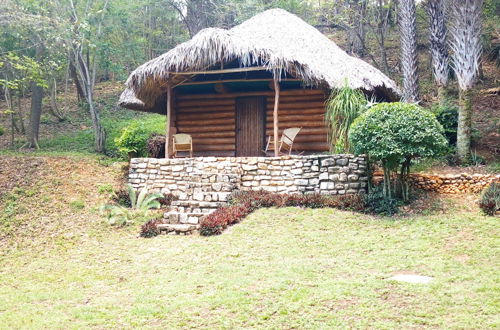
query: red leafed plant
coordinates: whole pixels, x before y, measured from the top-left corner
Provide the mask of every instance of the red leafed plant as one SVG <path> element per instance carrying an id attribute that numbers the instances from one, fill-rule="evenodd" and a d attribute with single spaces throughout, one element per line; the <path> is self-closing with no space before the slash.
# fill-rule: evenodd
<path id="1" fill-rule="evenodd" d="M 204 236 L 208 236 L 221 234 L 228 226 L 239 222 L 245 217 L 256 209 L 268 207 L 281 207 L 292 206 L 314 208 L 330 207 L 344 210 L 363 211 L 364 207 L 364 199 L 362 195 L 352 195 L 330 196 L 315 194 L 299 195 L 301 194 L 280 194 L 263 191 L 241 191 L 233 193 L 230 199 L 230 205 L 220 208 L 203 219 L 200 225 L 200 234 Z"/>

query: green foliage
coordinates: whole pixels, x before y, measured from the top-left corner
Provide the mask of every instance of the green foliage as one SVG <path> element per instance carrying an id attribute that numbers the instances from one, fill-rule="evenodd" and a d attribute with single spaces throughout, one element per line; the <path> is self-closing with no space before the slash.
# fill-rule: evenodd
<path id="1" fill-rule="evenodd" d="M 105 215 L 110 225 L 114 225 L 123 226 L 132 223 L 137 220 L 142 219 L 148 216 L 149 210 L 153 209 L 157 209 L 161 207 L 161 205 L 158 199 L 163 198 L 163 194 L 159 193 L 148 194 L 146 187 L 140 190 L 139 194 L 134 190 L 132 186 L 128 185 L 127 190 L 128 190 L 129 200 L 131 204 L 130 208 L 120 205 L 105 205 L 100 209 Z"/>
<path id="2" fill-rule="evenodd" d="M 458 107 L 454 104 L 448 103 L 444 105 L 438 105 L 432 108 L 432 112 L 436 115 L 436 118 L 442 126 L 444 130 L 444 134 L 448 141 L 449 145 L 456 145 L 457 136 L 458 116 Z"/>
<path id="3" fill-rule="evenodd" d="M 480 201 L 479 200 L 479 205 L 482 211 L 487 215 L 494 216 L 496 212 L 500 211 L 500 183 L 492 182 L 488 187 L 483 190 Z"/>
<path id="4" fill-rule="evenodd" d="M 448 144 L 443 134 L 444 130 L 432 113 L 416 105 L 401 103 L 382 103 L 376 105 L 356 119 L 350 129 L 349 137 L 356 153 L 367 153 L 371 159 L 381 161 L 384 171 L 384 196 L 388 199 L 392 199 L 391 172 L 400 167 L 400 174 L 401 196 L 404 201 L 409 201 L 409 186 L 407 181 L 412 160 L 419 157 L 424 158 L 436 157 L 444 152 Z"/>
<path id="5" fill-rule="evenodd" d="M 329 97 L 326 106 L 325 120 L 329 128 L 328 134 L 330 145 L 330 151 L 338 153 L 347 152 L 351 151 L 348 139 L 348 135 L 349 129 L 354 120 L 367 109 L 367 101 L 363 93 L 359 90 L 352 89 L 346 85 L 338 90 L 334 90 Z"/>
<path id="6" fill-rule="evenodd" d="M 384 198 L 384 194 L 381 186 L 379 185 L 371 189 L 368 193 L 364 195 L 364 199 L 366 207 L 366 212 L 387 216 L 393 216 L 399 212 L 398 206 L 401 204 L 400 201 L 394 198 Z"/>
<path id="7" fill-rule="evenodd" d="M 0 136 L 4 135 L 5 131 L 5 130 L 1 125 L 0 127 Z"/>
<path id="8" fill-rule="evenodd" d="M 376 105 L 356 119 L 350 130 L 350 139 L 356 153 L 368 153 L 372 159 L 385 161 L 392 169 L 408 158 L 412 159 L 417 157 L 428 158 L 439 155 L 445 150 L 447 143 L 443 134 L 444 130 L 432 113 L 416 105 L 399 103 L 381 103 Z"/>
<path id="9" fill-rule="evenodd" d="M 146 144 L 149 137 L 156 129 L 156 132 L 159 131 L 158 127 L 154 127 L 152 128 L 147 126 L 142 122 L 134 122 L 129 125 L 125 127 L 121 130 L 121 135 L 114 139 L 116 145 L 119 151 L 126 154 L 131 153 L 137 153 L 138 156 L 147 156 Z"/>
<path id="10" fill-rule="evenodd" d="M 103 184 L 98 186 L 98 193 L 100 194 L 113 193 L 113 186 L 110 184 Z"/>

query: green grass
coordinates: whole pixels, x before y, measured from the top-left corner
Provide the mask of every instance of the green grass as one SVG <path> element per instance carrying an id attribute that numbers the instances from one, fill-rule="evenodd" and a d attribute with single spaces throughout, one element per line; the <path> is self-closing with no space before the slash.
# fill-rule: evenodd
<path id="1" fill-rule="evenodd" d="M 70 244 L 38 254 L 24 250 L 0 258 L 0 324 L 6 328 L 133 328 L 192 328 L 404 328 L 427 327 L 452 328 L 493 328 L 499 326 L 498 219 L 452 209 L 448 214 L 415 217 L 404 220 L 383 219 L 328 209 L 312 209 L 283 208 L 258 211 L 217 237 L 183 236 L 162 236 L 151 239 L 137 239 L 137 227 L 92 234 L 76 246 Z M 430 285 L 413 285 L 389 281 L 388 277 L 400 272 L 408 272 L 435 277 Z"/>

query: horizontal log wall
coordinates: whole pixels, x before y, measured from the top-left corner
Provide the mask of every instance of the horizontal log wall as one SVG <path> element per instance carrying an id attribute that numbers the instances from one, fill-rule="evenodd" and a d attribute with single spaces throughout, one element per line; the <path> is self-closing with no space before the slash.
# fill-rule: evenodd
<path id="1" fill-rule="evenodd" d="M 274 92 L 253 92 L 251 93 L 227 93 L 204 95 L 180 95 L 176 97 L 174 109 L 176 113 L 175 125 L 177 132 L 191 134 L 193 138 L 193 148 L 196 155 L 206 155 L 235 156 L 235 98 L 242 96 L 257 96 L 262 95 L 267 96 L 266 115 L 266 135 L 273 135 L 273 118 Z M 329 150 L 327 139 L 327 132 L 324 122 L 324 104 L 326 96 L 322 90 L 316 90 L 303 89 L 282 91 L 280 95 L 279 114 L 279 135 L 281 136 L 283 129 L 291 127 L 303 127 L 295 141 L 294 149 L 301 152 L 310 153 L 324 152 Z"/>

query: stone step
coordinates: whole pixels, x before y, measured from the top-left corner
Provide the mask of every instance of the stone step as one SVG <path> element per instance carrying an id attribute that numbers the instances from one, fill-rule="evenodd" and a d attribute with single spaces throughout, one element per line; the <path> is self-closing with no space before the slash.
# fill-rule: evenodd
<path id="1" fill-rule="evenodd" d="M 171 224 L 190 224 L 194 225 L 199 224 L 201 218 L 209 214 L 210 213 L 196 212 L 187 212 L 169 211 L 164 214 L 164 219 L 166 223 Z"/>
<path id="2" fill-rule="evenodd" d="M 175 200 L 177 201 L 172 201 L 171 206 L 178 207 L 186 207 L 207 208 L 217 208 L 226 203 L 224 202 L 217 202 L 213 201 L 211 202 L 207 201 L 189 200 Z"/>
<path id="3" fill-rule="evenodd" d="M 193 207 L 175 206 L 171 206 L 168 211 L 169 212 L 173 212 L 192 213 L 198 213 L 209 214 L 216 210 L 218 208 L 207 208 Z"/>
<path id="4" fill-rule="evenodd" d="M 187 224 L 159 224 L 157 226 L 159 230 L 168 233 L 173 232 L 177 234 L 184 233 L 186 236 L 186 234 L 190 234 L 195 231 L 199 229 L 199 225 Z"/>
<path id="5" fill-rule="evenodd" d="M 189 200 L 201 202 L 205 201 L 206 202 L 226 202 L 231 194 L 231 192 L 225 192 L 203 191 L 198 191 L 196 192 L 184 192 L 180 193 L 177 197 L 179 201 L 184 201 Z"/>

